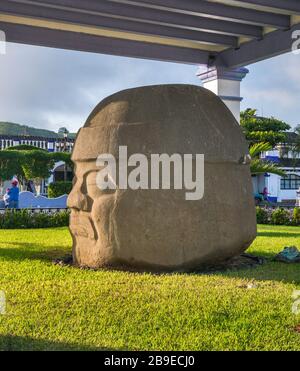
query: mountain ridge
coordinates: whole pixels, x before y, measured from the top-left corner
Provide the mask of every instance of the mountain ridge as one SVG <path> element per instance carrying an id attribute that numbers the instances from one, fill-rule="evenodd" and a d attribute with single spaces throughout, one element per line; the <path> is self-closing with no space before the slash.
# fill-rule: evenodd
<path id="1" fill-rule="evenodd" d="M 10 122 L 0 121 L 0 135 L 23 136 L 23 135 L 28 136 L 36 136 L 48 138 L 62 138 L 63 134 L 61 133 L 57 133 L 53 131 L 45 129 L 42 129 L 16 123 Z M 68 133 L 68 137 L 71 138 L 75 138 L 76 134 L 77 133 Z"/>

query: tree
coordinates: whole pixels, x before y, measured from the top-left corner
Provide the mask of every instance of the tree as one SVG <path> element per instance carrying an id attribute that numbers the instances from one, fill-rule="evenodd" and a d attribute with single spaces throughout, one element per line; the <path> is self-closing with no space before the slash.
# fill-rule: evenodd
<path id="1" fill-rule="evenodd" d="M 22 164 L 24 160 L 24 154 L 21 152 L 4 150 L 0 150 L 0 179 L 3 180 L 10 179 L 15 175 L 19 178 L 17 179 L 23 180 L 25 176 L 23 171 Z"/>
<path id="2" fill-rule="evenodd" d="M 241 126 L 247 140 L 249 141 L 250 145 L 257 143 L 269 143 L 272 149 L 278 143 L 285 142 L 286 138 L 286 133 L 291 127 L 286 123 L 273 117 L 268 118 L 262 117 L 258 117 L 256 114 L 257 110 L 249 108 L 241 112 Z"/>
<path id="3" fill-rule="evenodd" d="M 55 162 L 62 161 L 66 163 L 69 167 L 73 168 L 73 163 L 71 159 L 71 153 L 67 152 L 51 152 L 53 153 L 49 153 L 49 155 Z"/>
<path id="4" fill-rule="evenodd" d="M 55 162 L 53 158 L 45 151 L 37 150 L 33 150 L 29 151 L 25 151 L 24 161 L 22 162 L 22 166 L 24 173 L 26 179 L 37 179 L 42 180 L 40 179 L 48 178 L 51 174 L 51 170 L 53 169 Z"/>
<path id="5" fill-rule="evenodd" d="M 0 151 L 0 179 L 3 180 L 12 178 L 15 175 L 22 181 L 30 179 L 43 179 L 49 177 L 56 161 L 63 161 L 70 166 L 72 165 L 70 153 L 52 153 L 35 147 L 20 145 L 22 146 L 11 147 L 8 149 Z"/>
<path id="6" fill-rule="evenodd" d="M 295 134 L 288 144 L 288 148 L 292 153 L 294 158 L 296 159 L 296 155 L 299 155 L 300 151 L 300 125 L 298 124 L 294 129 L 294 134 Z M 288 154 L 288 153 L 289 152 L 285 153 Z"/>
<path id="7" fill-rule="evenodd" d="M 250 146 L 249 153 L 251 157 L 250 168 L 251 174 L 254 175 L 268 173 L 275 174 L 281 176 L 285 176 L 285 172 L 280 169 L 277 165 L 269 161 L 264 160 L 259 158 L 260 153 L 263 152 L 267 151 L 272 149 L 272 145 L 268 143 L 257 143 Z"/>

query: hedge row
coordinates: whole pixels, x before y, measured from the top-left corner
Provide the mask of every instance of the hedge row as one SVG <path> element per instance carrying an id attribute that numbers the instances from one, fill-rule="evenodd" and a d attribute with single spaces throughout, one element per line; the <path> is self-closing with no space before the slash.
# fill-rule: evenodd
<path id="1" fill-rule="evenodd" d="M 300 208 L 289 209 L 279 208 L 274 209 L 258 207 L 257 205 L 256 209 L 257 223 L 261 224 L 284 225 L 291 225 L 295 226 L 300 225 Z"/>
<path id="2" fill-rule="evenodd" d="M 66 210 L 51 213 L 39 212 L 35 212 L 25 209 L 20 210 L 7 210 L 2 214 L 0 214 L 0 229 L 15 229 L 38 228 L 45 228 L 58 227 L 69 226 L 69 219 L 70 211 Z"/>
<path id="3" fill-rule="evenodd" d="M 70 210 L 65 210 L 51 213 L 39 212 L 35 212 L 25 209 L 20 210 L 6 210 L 4 213 L 0 214 L 0 229 L 15 229 L 38 228 L 45 228 L 69 226 L 69 222 Z M 288 209 L 279 208 L 275 209 L 256 207 L 257 223 L 262 224 L 285 225 L 300 225 L 300 208 Z"/>

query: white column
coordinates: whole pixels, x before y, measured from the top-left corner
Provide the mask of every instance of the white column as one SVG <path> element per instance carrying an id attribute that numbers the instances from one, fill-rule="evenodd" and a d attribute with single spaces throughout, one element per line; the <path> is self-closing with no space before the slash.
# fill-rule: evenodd
<path id="1" fill-rule="evenodd" d="M 197 74 L 203 83 L 203 87 L 213 92 L 220 97 L 227 106 L 231 111 L 235 117 L 238 122 L 240 122 L 240 104 L 243 98 L 240 95 L 240 84 L 243 79 L 247 74 L 249 70 L 245 68 L 231 69 L 222 68 L 218 67 L 206 68 L 205 70 L 201 66 Z"/>

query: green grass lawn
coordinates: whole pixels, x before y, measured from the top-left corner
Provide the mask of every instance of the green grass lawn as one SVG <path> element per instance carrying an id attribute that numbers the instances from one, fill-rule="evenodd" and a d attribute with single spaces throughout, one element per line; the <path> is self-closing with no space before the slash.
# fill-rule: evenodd
<path id="1" fill-rule="evenodd" d="M 209 274 L 171 274 L 159 275 L 110 271 L 91 271 L 53 265 L 52 259 L 70 253 L 71 239 L 67 228 L 36 230 L 0 230 L 0 289 L 6 293 L 7 301 L 6 315 L 0 315 L 0 350 L 67 350 L 76 349 L 91 350 L 95 349 L 122 350 L 300 350 L 300 334 L 293 330 L 300 322 L 300 316 L 292 313 L 292 291 L 300 288 L 300 264 L 288 265 L 270 261 L 285 245 L 300 245 L 300 227 L 260 226 L 258 237 L 248 251 L 265 257 L 269 260 L 265 265 L 249 269 Z M 254 288 L 247 288 L 247 283 L 254 283 Z"/>

